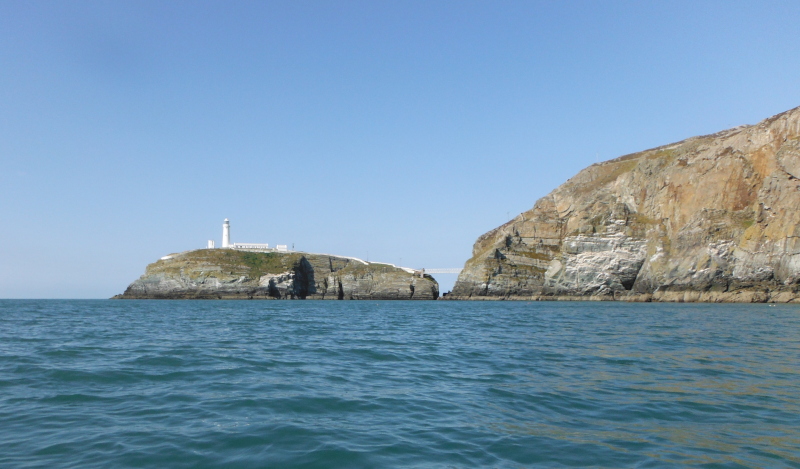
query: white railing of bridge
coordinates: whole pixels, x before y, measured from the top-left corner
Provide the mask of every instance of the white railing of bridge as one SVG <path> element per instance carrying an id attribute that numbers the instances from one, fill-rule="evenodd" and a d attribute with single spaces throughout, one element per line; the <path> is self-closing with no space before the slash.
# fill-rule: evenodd
<path id="1" fill-rule="evenodd" d="M 460 268 L 438 268 L 430 269 L 426 268 L 424 273 L 431 274 L 458 274 L 464 269 Z"/>

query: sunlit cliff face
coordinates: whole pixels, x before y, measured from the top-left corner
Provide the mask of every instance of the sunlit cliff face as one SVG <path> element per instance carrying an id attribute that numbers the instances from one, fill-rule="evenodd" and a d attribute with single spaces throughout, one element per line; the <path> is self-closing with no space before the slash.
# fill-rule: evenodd
<path id="1" fill-rule="evenodd" d="M 533 208 L 479 238 L 452 294 L 457 298 L 483 297 L 532 298 L 563 296 L 676 301 L 785 301 L 800 297 L 796 290 L 800 277 L 800 177 L 800 107 L 751 126 L 741 127 L 625 156 L 588 167 L 536 203 Z"/>

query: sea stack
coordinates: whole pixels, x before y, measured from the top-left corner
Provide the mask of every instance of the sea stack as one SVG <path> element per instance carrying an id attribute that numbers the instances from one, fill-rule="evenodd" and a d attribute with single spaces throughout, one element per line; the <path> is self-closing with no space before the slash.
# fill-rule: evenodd
<path id="1" fill-rule="evenodd" d="M 479 237 L 451 295 L 450 299 L 611 299 L 635 301 L 778 302 L 800 301 L 800 107 L 749 126 L 744 126 L 648 150 L 590 166 L 535 203 L 532 209 Z"/>

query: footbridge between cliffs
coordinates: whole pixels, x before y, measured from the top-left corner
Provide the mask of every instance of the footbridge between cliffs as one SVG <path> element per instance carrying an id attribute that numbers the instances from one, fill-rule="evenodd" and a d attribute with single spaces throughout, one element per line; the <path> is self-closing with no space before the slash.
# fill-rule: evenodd
<path id="1" fill-rule="evenodd" d="M 402 269 L 409 271 L 409 273 L 413 273 L 422 277 L 426 274 L 459 274 L 464 269 L 460 268 L 436 268 L 428 269 L 424 268 L 420 269 L 414 269 L 408 270 L 404 268 Z"/>
<path id="2" fill-rule="evenodd" d="M 434 268 L 432 269 L 422 269 L 425 273 L 432 274 L 459 274 L 464 268 Z"/>

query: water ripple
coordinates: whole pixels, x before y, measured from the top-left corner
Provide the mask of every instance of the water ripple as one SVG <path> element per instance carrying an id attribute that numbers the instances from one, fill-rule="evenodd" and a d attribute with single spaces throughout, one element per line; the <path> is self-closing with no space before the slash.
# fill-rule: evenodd
<path id="1" fill-rule="evenodd" d="M 800 467 L 800 307 L 789 305 L 685 305 L 589 303 L 106 301 L 0 301 L 0 467 L 244 467 L 363 468 L 386 467 L 611 467 Z"/>

